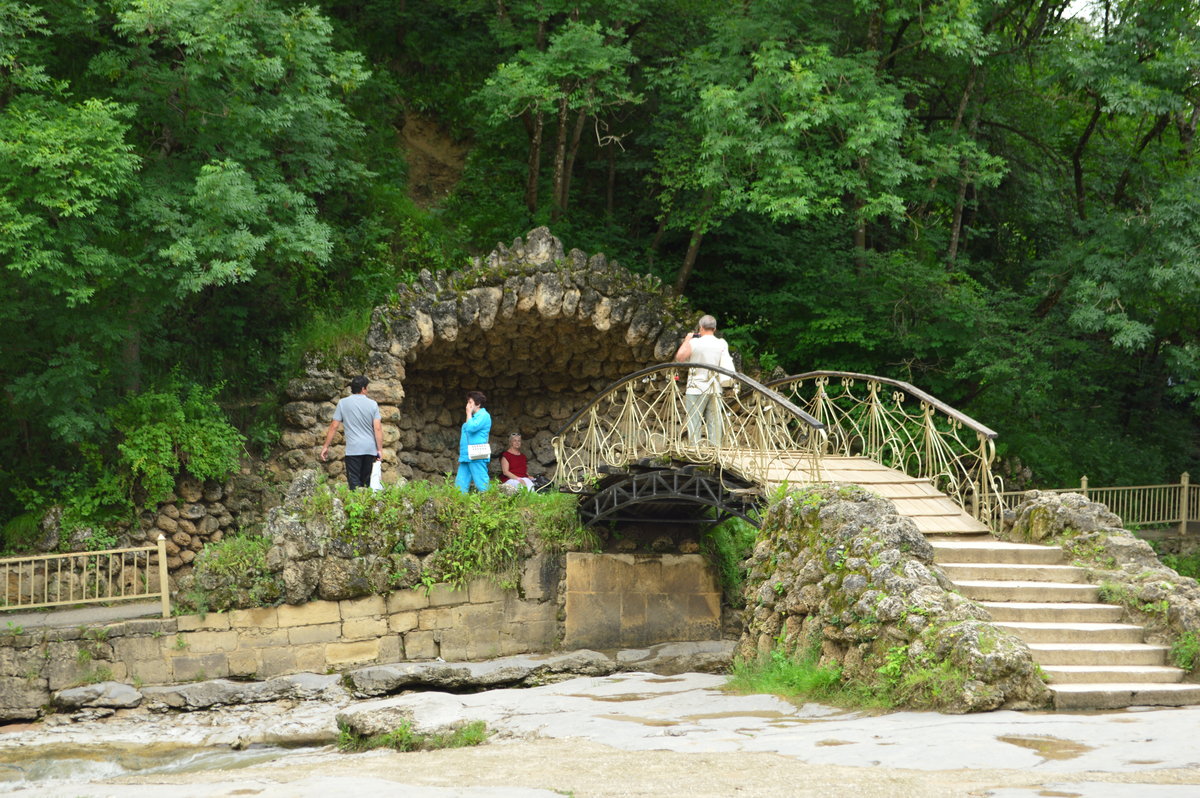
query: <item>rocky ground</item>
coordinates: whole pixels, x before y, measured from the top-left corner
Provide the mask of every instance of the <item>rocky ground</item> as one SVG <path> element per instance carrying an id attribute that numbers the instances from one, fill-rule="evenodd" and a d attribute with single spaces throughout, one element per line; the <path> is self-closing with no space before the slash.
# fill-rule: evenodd
<path id="1" fill-rule="evenodd" d="M 690 673 L 669 676 L 630 672 L 578 678 L 541 686 L 470 693 L 421 691 L 369 701 L 327 692 L 320 698 L 177 712 L 129 709 L 86 723 L 61 714 L 42 724 L 0 727 L 0 791 L 19 796 L 254 796 L 326 798 L 337 795 L 437 798 L 541 798 L 545 796 L 823 796 L 839 794 L 862 796 L 1099 796 L 1105 798 L 1180 798 L 1200 793 L 1200 754 L 1193 743 L 1200 709 L 1146 709 L 1094 714 L 997 712 L 960 716 L 905 712 L 873 715 L 810 704 L 797 707 L 768 695 L 739 696 L 723 691 L 724 676 Z M 430 730 L 481 719 L 494 734 L 478 748 L 415 753 L 340 754 L 330 744 L 338 722 L 364 728 L 408 718 L 416 728 Z"/>

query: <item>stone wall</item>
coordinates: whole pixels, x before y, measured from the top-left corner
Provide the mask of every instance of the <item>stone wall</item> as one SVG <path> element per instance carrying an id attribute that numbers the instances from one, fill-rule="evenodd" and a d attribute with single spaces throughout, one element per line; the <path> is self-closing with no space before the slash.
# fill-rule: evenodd
<path id="1" fill-rule="evenodd" d="M 645 555 L 572 552 L 567 554 L 564 643 L 568 647 L 603 649 L 650 645 L 670 641 L 713 640 L 719 638 L 722 624 L 721 591 L 714 568 L 701 555 Z"/>
<path id="2" fill-rule="evenodd" d="M 343 601 L 315 601 L 305 604 L 163 619 L 134 620 L 92 628 L 50 629 L 0 635 L 0 721 L 38 718 L 53 692 L 85 683 L 113 680 L 135 684 L 169 684 L 223 677 L 264 679 L 285 674 L 336 671 L 363 665 L 434 659 L 469 660 L 552 650 L 560 637 L 557 601 L 520 597 L 516 591 L 505 591 L 481 579 L 460 590 L 444 585 Z"/>
<path id="3" fill-rule="evenodd" d="M 682 301 L 671 297 L 653 277 L 634 275 L 600 254 L 589 256 L 575 249 L 567 253 L 546 228 L 539 228 L 463 271 L 436 276 L 424 270 L 416 284 L 401 286 L 396 302 L 374 310 L 365 358 L 333 364 L 311 362 L 305 375 L 287 384 L 283 463 L 292 473 L 315 465 L 336 401 L 347 394 L 349 378 L 361 372 L 370 379 L 369 395 L 380 403 L 384 434 L 384 479 L 436 478 L 455 469 L 465 390 L 483 390 L 493 419 L 492 442 L 498 455 L 511 432 L 522 432 L 532 475 L 553 470 L 552 435 L 597 392 L 627 373 L 671 358 L 694 316 Z M 343 470 L 340 437 L 325 468 L 330 476 L 340 476 Z"/>
<path id="4" fill-rule="evenodd" d="M 156 541 L 159 533 L 166 535 L 167 568 L 173 572 L 191 563 L 205 544 L 219 542 L 226 534 L 260 525 L 265 519 L 265 508 L 277 502 L 280 492 L 274 482 L 254 473 L 251 466 L 247 466 L 222 484 L 212 481 L 201 482 L 189 476 L 178 478 L 174 493 L 154 509 L 142 512 L 138 524 L 130 526 L 127 533 L 130 545 L 149 545 Z"/>

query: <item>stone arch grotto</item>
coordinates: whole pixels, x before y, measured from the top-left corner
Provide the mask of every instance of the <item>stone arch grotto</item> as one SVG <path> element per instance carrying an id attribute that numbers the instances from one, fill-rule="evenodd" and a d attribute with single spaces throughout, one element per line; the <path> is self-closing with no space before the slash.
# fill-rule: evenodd
<path id="1" fill-rule="evenodd" d="M 462 270 L 434 276 L 424 270 L 413 284 L 401 286 L 393 303 L 375 309 L 366 341 L 366 355 L 330 365 L 312 359 L 303 376 L 288 382 L 282 461 L 289 471 L 313 466 L 337 400 L 346 394 L 350 377 L 361 372 L 370 378 L 369 394 L 379 402 L 383 416 L 385 481 L 403 478 L 436 478 L 455 469 L 465 390 L 484 390 L 493 419 L 492 444 L 498 455 L 511 431 L 523 434 L 532 475 L 553 472 L 552 437 L 564 421 L 606 385 L 641 367 L 669 360 L 695 315 L 682 300 L 670 296 L 653 276 L 635 275 L 599 253 L 589 257 L 576 249 L 564 254 L 561 242 L 542 226 Z M 340 450 L 334 449 L 325 468 L 330 477 L 341 474 Z"/>

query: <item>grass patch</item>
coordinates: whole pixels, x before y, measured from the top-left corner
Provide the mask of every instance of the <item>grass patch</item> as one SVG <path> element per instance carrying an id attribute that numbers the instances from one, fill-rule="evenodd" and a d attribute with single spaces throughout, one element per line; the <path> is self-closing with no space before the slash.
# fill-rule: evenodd
<path id="1" fill-rule="evenodd" d="M 913 658 L 908 646 L 899 645 L 891 648 L 885 653 L 885 662 L 877 671 L 884 679 L 884 688 L 896 705 L 900 705 L 918 708 L 939 708 L 961 695 L 967 676 L 962 670 L 947 660 L 935 660 L 929 655 Z"/>
<path id="2" fill-rule="evenodd" d="M 939 709 L 953 705 L 961 697 L 967 676 L 960 668 L 945 660 L 935 660 L 929 655 L 913 657 L 906 645 L 896 645 L 886 651 L 873 679 L 848 679 L 839 665 L 819 665 L 821 643 L 818 637 L 814 643 L 789 655 L 781 646 L 753 662 L 735 661 L 727 688 L 738 693 L 767 693 L 795 702 L 814 701 L 844 708 L 886 710 L 902 707 L 917 709 Z"/>
<path id="3" fill-rule="evenodd" d="M 368 736 L 357 734 L 344 725 L 339 725 L 338 747 L 341 751 L 355 753 L 382 748 L 389 748 L 400 752 L 425 751 L 476 746 L 486 741 L 489 734 L 484 721 L 473 721 L 451 732 L 427 735 L 414 732 L 410 723 L 406 722 L 392 731 L 378 735 Z"/>
<path id="4" fill-rule="evenodd" d="M 775 648 L 768 654 L 752 661 L 736 660 L 726 689 L 743 694 L 760 693 L 772 694 L 793 702 L 815 701 L 841 707 L 871 709 L 891 709 L 893 705 L 888 696 L 872 686 L 846 680 L 840 665 L 823 666 L 819 664 L 821 646 L 819 637 L 809 646 L 790 655 L 780 647 Z"/>
<path id="5" fill-rule="evenodd" d="M 364 361 L 368 353 L 366 338 L 369 329 L 373 305 L 364 305 L 360 307 L 340 307 L 335 311 L 314 313 L 287 341 L 283 360 L 293 369 L 300 370 L 305 357 L 315 358 L 320 364 L 337 365 L 344 358 Z"/>
<path id="6" fill-rule="evenodd" d="M 109 667 L 103 666 L 93 669 L 81 675 L 74 686 L 80 686 L 96 684 L 112 680 L 113 676 L 112 671 Z"/>
<path id="7" fill-rule="evenodd" d="M 7 554 L 11 553 L 31 551 L 41 532 L 40 527 L 42 512 L 30 511 L 11 518 L 0 527 L 0 550 Z"/>

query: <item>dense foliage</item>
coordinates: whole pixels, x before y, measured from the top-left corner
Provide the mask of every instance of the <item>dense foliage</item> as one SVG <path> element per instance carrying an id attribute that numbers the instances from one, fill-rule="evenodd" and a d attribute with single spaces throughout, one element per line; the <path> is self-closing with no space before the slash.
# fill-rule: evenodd
<path id="1" fill-rule="evenodd" d="M 271 444 L 276 390 L 304 349 L 362 335 L 369 308 L 419 267 L 445 268 L 544 222 L 565 242 L 658 275 L 718 318 L 737 347 L 787 371 L 842 367 L 908 379 L 1000 430 L 1002 455 L 1028 465 L 1041 484 L 1069 484 L 1086 472 L 1094 484 L 1165 482 L 1196 461 L 1200 378 L 1200 183 L 1195 140 L 1200 114 L 1200 5 L 1142 0 L 899 0 L 889 4 L 820 0 L 408 0 L 16 0 L 0 5 L 0 399 L 5 413 L 0 518 L 20 514 L 32 491 L 53 492 L 55 468 L 90 490 L 105 474 L 80 475 L 89 451 L 112 451 L 122 440 L 113 409 L 163 386 L 174 368 L 205 389 L 219 384 L 226 413 L 257 445 Z M 468 150 L 462 177 L 443 199 L 407 167 L 400 131 L 417 120 L 434 123 Z"/>

